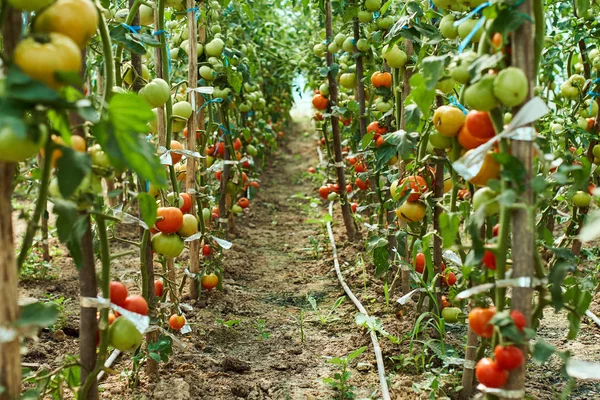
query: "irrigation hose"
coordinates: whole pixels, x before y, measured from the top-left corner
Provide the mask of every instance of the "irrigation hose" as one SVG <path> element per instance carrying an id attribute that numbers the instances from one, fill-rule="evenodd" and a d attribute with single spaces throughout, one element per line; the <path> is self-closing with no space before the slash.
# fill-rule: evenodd
<path id="1" fill-rule="evenodd" d="M 334 237 L 331 225 L 331 222 L 327 222 L 327 229 L 333 255 L 334 265 L 338 279 L 347 296 L 350 298 L 360 312 L 368 317 L 367 311 L 353 293 L 345 281 L 342 275 L 337 255 L 337 251 Z M 372 341 L 377 364 L 378 372 L 383 400 L 390 400 L 390 396 L 387 382 L 385 374 L 385 368 L 383 362 L 383 357 L 375 331 L 371 330 L 370 335 Z M 333 218 L 333 202 L 330 202 L 329 207 L 329 213 Z"/>

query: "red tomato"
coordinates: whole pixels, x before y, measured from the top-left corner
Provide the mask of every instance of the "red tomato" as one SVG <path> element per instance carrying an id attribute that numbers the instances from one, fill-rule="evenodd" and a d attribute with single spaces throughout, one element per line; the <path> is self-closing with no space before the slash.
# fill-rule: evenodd
<path id="1" fill-rule="evenodd" d="M 524 355 L 521 349 L 515 346 L 503 346 L 497 345 L 494 351 L 494 354 L 496 362 L 500 368 L 507 370 L 513 370 L 519 367 L 523 363 L 524 359 Z"/>
<path id="2" fill-rule="evenodd" d="M 417 253 L 417 254 L 414 261 L 414 265 L 415 271 L 421 274 L 424 272 L 425 264 L 426 264 L 425 257 L 423 253 Z"/>
<path id="3" fill-rule="evenodd" d="M 250 204 L 248 199 L 243 197 L 238 200 L 238 205 L 243 209 L 244 209 L 248 208 Z"/>
<path id="4" fill-rule="evenodd" d="M 355 182 L 356 186 L 361 190 L 366 190 L 369 188 L 370 184 L 368 180 L 364 181 L 359 178 L 357 178 Z"/>
<path id="5" fill-rule="evenodd" d="M 346 191 L 347 193 L 351 193 L 353 189 L 352 186 L 352 184 L 347 184 L 346 187 Z"/>
<path id="6" fill-rule="evenodd" d="M 155 295 L 158 297 L 162 297 L 162 295 L 164 291 L 164 284 L 162 280 L 155 280 L 154 284 L 155 290 Z"/>
<path id="7" fill-rule="evenodd" d="M 319 194 L 321 198 L 326 199 L 327 199 L 328 195 L 330 194 L 331 190 L 328 186 L 321 186 L 319 190 Z"/>
<path id="8" fill-rule="evenodd" d="M 179 196 L 183 198 L 183 205 L 180 209 L 184 214 L 190 212 L 192 208 L 192 199 L 190 194 L 188 193 L 181 193 Z"/>
<path id="9" fill-rule="evenodd" d="M 111 303 L 121 306 L 123 305 L 128 295 L 128 291 L 126 286 L 122 282 L 112 281 L 109 286 L 109 295 Z"/>
<path id="10" fill-rule="evenodd" d="M 356 213 L 358 207 L 358 203 L 355 202 L 351 204 L 351 208 L 353 213 Z"/>
<path id="11" fill-rule="evenodd" d="M 493 236 L 496 237 L 497 237 L 499 233 L 500 226 L 501 225 L 497 224 L 493 227 Z"/>
<path id="12" fill-rule="evenodd" d="M 367 171 L 367 168 L 365 164 L 361 162 L 359 163 L 357 163 L 354 167 L 355 172 L 358 173 L 362 173 Z"/>
<path id="13" fill-rule="evenodd" d="M 495 254 L 491 251 L 489 250 L 485 250 L 482 261 L 485 266 L 489 269 L 492 270 L 496 270 L 496 258 Z"/>
<path id="14" fill-rule="evenodd" d="M 316 173 L 316 168 L 314 167 L 309 167 L 308 170 L 308 172 L 312 174 Z"/>
<path id="15" fill-rule="evenodd" d="M 349 158 L 347 159 L 350 165 L 355 165 L 357 163 L 358 159 L 354 156 L 349 156 L 351 157 L 347 157 Z"/>
<path id="16" fill-rule="evenodd" d="M 127 297 L 122 307 L 129 311 L 143 315 L 148 315 L 148 304 L 145 299 L 141 296 L 137 295 Z"/>
<path id="17" fill-rule="evenodd" d="M 453 286 L 456 284 L 457 280 L 457 278 L 453 271 L 452 273 L 450 270 L 450 272 L 442 276 L 442 281 L 445 286 Z"/>
<path id="18" fill-rule="evenodd" d="M 488 357 L 482 359 L 477 363 L 476 368 L 476 376 L 478 381 L 487 387 L 492 388 L 501 388 L 506 382 L 508 378 L 509 372 L 499 367 L 495 361 Z"/>
<path id="19" fill-rule="evenodd" d="M 213 252 L 212 248 L 208 244 L 204 244 L 202 250 L 203 255 L 207 257 L 211 255 Z"/>
<path id="20" fill-rule="evenodd" d="M 510 312 L 510 316 L 511 316 L 516 327 L 521 331 L 526 327 L 526 319 L 524 315 L 524 314 L 517 310 L 513 310 Z"/>
<path id="21" fill-rule="evenodd" d="M 182 211 L 178 208 L 174 207 L 159 207 L 157 210 L 157 217 L 162 217 L 162 219 L 156 221 L 155 226 L 160 232 L 168 234 L 177 232 L 181 227 L 183 223 L 183 215 Z"/>

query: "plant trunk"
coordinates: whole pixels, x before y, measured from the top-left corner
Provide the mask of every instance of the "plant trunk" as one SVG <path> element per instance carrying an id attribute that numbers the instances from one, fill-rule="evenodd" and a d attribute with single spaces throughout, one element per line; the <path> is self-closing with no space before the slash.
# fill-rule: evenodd
<path id="1" fill-rule="evenodd" d="M 356 100 L 359 104 L 359 126 L 361 139 L 366 133 L 367 119 L 365 103 L 365 88 L 363 80 L 364 76 L 364 71 L 363 58 L 357 48 L 355 53 L 359 54 L 356 59 L 356 72 L 358 84 L 356 91 Z M 360 25 L 357 17 L 353 19 L 353 31 L 355 44 L 360 38 Z"/>
<path id="2" fill-rule="evenodd" d="M 331 118 L 335 164 L 337 175 L 338 184 L 340 189 L 340 200 L 342 208 L 342 213 L 347 235 L 350 241 L 354 241 L 356 236 L 355 225 L 348 200 L 345 188 L 346 188 L 340 131 L 338 116 L 332 116 Z M 328 76 L 330 95 L 329 102 L 331 106 L 337 104 L 337 98 L 338 90 L 335 76 L 329 71 Z M 330 42 L 333 36 L 332 27 L 332 13 L 330 0 L 326 0 L 326 39 Z M 330 66 L 334 63 L 333 54 L 327 52 L 327 65 Z"/>

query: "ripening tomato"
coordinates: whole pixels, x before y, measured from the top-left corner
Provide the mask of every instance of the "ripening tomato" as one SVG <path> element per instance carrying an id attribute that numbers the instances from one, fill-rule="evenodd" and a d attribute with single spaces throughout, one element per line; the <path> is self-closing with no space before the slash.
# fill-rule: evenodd
<path id="1" fill-rule="evenodd" d="M 109 286 L 109 295 L 111 303 L 115 304 L 119 306 L 122 306 L 126 299 L 128 295 L 128 291 L 126 286 L 122 282 L 112 281 Z"/>
<path id="2" fill-rule="evenodd" d="M 13 56 L 13 63 L 19 67 L 25 74 L 34 79 L 42 82 L 54 89 L 60 88 L 64 84 L 56 79 L 56 73 L 78 73 L 81 69 L 81 53 L 79 47 L 68 37 L 60 33 L 51 33 L 43 38 L 35 36 L 30 36 L 20 41 L 15 49 Z"/>
<path id="3" fill-rule="evenodd" d="M 164 284 L 162 280 L 155 280 L 154 285 L 155 291 L 155 295 L 158 297 L 162 297 L 164 290 Z"/>
<path id="4" fill-rule="evenodd" d="M 407 222 L 417 222 L 421 220 L 425 217 L 427 208 L 423 203 L 419 202 L 415 202 L 405 201 L 400 207 L 396 209 L 396 213 L 397 217 Z"/>
<path id="5" fill-rule="evenodd" d="M 496 312 L 495 307 L 483 308 L 477 307 L 472 309 L 468 316 L 469 324 L 474 333 L 481 337 L 490 338 L 493 334 L 494 326 L 488 322 L 492 319 Z"/>
<path id="6" fill-rule="evenodd" d="M 521 366 L 524 360 L 524 355 L 521 349 L 515 346 L 503 346 L 497 345 L 494 350 L 494 355 L 496 362 L 500 368 L 507 370 L 513 370 Z"/>
<path id="7" fill-rule="evenodd" d="M 202 276 L 201 280 L 201 284 L 203 288 L 209 290 L 214 288 L 218 285 L 219 279 L 217 275 L 213 273 L 210 274 Z"/>
<path id="8" fill-rule="evenodd" d="M 173 314 L 169 319 L 169 325 L 171 329 L 176 330 L 180 330 L 185 324 L 185 319 L 182 315 Z"/>
<path id="9" fill-rule="evenodd" d="M 479 382 L 487 387 L 492 388 L 500 388 L 505 385 L 508 378 L 509 372 L 499 367 L 497 363 L 489 357 L 485 357 L 478 362 L 476 366 L 476 377 Z"/>
<path id="10" fill-rule="evenodd" d="M 97 32 L 99 18 L 97 9 L 94 3 L 88 0 L 58 0 L 35 16 L 32 30 L 36 33 L 59 33 L 67 36 L 80 47 L 79 48 L 84 49 L 93 35 Z"/>
<path id="11" fill-rule="evenodd" d="M 526 327 L 526 319 L 524 315 L 524 314 L 517 310 L 513 310 L 509 313 L 516 327 L 521 331 Z"/>
<path id="12" fill-rule="evenodd" d="M 428 188 L 428 186 L 424 178 L 420 176 L 412 176 L 405 178 L 400 182 L 400 186 L 404 186 L 401 192 L 399 197 L 403 196 L 410 187 L 411 193 L 407 200 L 413 202 L 419 200 L 422 194 L 426 192 Z M 405 183 L 408 182 L 408 184 Z"/>
<path id="13" fill-rule="evenodd" d="M 157 210 L 157 217 L 162 217 L 162 219 L 156 221 L 155 225 L 158 230 L 163 233 L 168 234 L 177 232 L 181 227 L 183 223 L 183 213 L 179 208 L 175 207 L 159 207 Z"/>
<path id="14" fill-rule="evenodd" d="M 383 87 L 387 88 L 391 87 L 392 83 L 392 76 L 388 71 L 382 72 L 377 71 L 372 74 L 371 78 L 371 82 L 376 88 Z"/>
<path id="15" fill-rule="evenodd" d="M 183 147 L 181 143 L 175 140 L 172 140 L 170 145 L 170 149 L 175 150 L 183 150 Z M 173 164 L 175 164 L 181 160 L 182 156 L 182 154 L 175 153 L 171 153 L 172 163 Z"/>
<path id="16" fill-rule="evenodd" d="M 183 198 L 183 204 L 180 208 L 181 212 L 183 213 L 187 213 L 191 211 L 192 207 L 192 198 L 190 194 L 188 193 L 180 193 L 179 197 Z"/>
<path id="17" fill-rule="evenodd" d="M 316 173 L 316 168 L 314 167 L 309 167 L 308 170 L 308 172 L 312 174 Z"/>
<path id="18" fill-rule="evenodd" d="M 472 110 L 466 115 L 465 125 L 470 134 L 479 139 L 486 139 L 486 141 L 495 136 L 495 129 L 488 112 Z"/>
<path id="19" fill-rule="evenodd" d="M 489 250 L 485 250 L 482 261 L 485 266 L 489 269 L 492 270 L 496 270 L 496 258 L 495 254 L 491 251 Z"/>
<path id="20" fill-rule="evenodd" d="M 183 133 L 184 137 L 187 138 L 188 132 L 188 127 L 184 128 Z M 197 141 L 199 139 L 201 134 L 201 130 L 197 130 L 196 133 L 196 137 Z"/>
<path id="21" fill-rule="evenodd" d="M 129 311 L 143 315 L 148 315 L 148 304 L 142 296 L 138 295 L 134 295 L 126 298 L 125 302 L 123 303 L 122 307 Z"/>

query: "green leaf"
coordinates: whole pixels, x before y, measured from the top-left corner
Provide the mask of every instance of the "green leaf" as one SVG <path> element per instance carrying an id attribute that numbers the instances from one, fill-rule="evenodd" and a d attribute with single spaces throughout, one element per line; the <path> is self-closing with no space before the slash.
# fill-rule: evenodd
<path id="1" fill-rule="evenodd" d="M 6 81 L 6 96 L 12 100 L 21 101 L 26 103 L 41 104 L 60 106 L 66 106 L 69 104 L 61 98 L 58 92 L 50 88 L 40 81 L 34 80 L 20 70 L 16 65 L 12 64 L 9 70 Z"/>
<path id="2" fill-rule="evenodd" d="M 395 151 L 397 152 L 401 159 L 405 160 L 411 157 L 412 153 L 413 154 L 419 139 L 419 135 L 417 132 L 413 132 L 409 133 L 400 129 L 399 131 L 394 132 L 384 135 L 385 142 L 395 147 Z"/>
<path id="3" fill-rule="evenodd" d="M 562 284 L 568 272 L 574 269 L 571 264 L 563 261 L 558 261 L 552 268 L 548 276 L 548 283 L 549 283 L 552 300 L 552 304 L 555 309 L 555 311 L 559 311 L 564 306 L 563 299 Z"/>
<path id="4" fill-rule="evenodd" d="M 118 25 L 110 31 L 110 35 L 113 42 L 119 43 L 123 45 L 128 51 L 135 54 L 142 55 L 146 53 L 146 50 L 140 38 L 135 36 L 130 30 L 126 28 L 122 25 Z"/>
<path id="5" fill-rule="evenodd" d="M 389 255 L 387 247 L 379 247 L 374 249 L 373 254 L 374 263 L 376 268 L 375 275 L 376 277 L 380 277 L 384 275 L 388 271 L 389 267 L 389 263 L 388 261 Z"/>
<path id="6" fill-rule="evenodd" d="M 555 353 L 557 349 L 553 346 L 541 339 L 540 339 L 534 344 L 532 357 L 533 361 L 537 364 L 543 364 Z"/>
<path id="7" fill-rule="evenodd" d="M 148 132 L 148 123 L 155 117 L 149 105 L 139 100 L 139 96 L 131 93 L 125 94 L 116 94 L 110 99 L 108 116 L 92 128 L 94 134 L 99 143 L 110 158 L 112 165 L 119 169 L 131 168 L 144 179 L 163 188 L 166 184 L 166 176 L 164 167 L 162 166 L 153 146 L 147 141 L 143 134 Z"/>
<path id="8" fill-rule="evenodd" d="M 81 268 L 83 261 L 83 253 L 81 249 L 81 240 L 88 227 L 88 220 L 87 216 L 77 212 L 76 204 L 71 201 L 62 200 L 58 199 L 54 199 L 54 213 L 58 215 L 56 222 L 57 233 L 60 241 L 66 244 L 78 268 Z"/>
<path id="9" fill-rule="evenodd" d="M 418 128 L 421 122 L 422 115 L 423 115 L 417 104 L 412 104 L 408 104 L 405 108 L 405 126 L 407 131 L 414 131 L 418 130 Z"/>
<path id="10" fill-rule="evenodd" d="M 157 218 L 157 214 L 156 214 L 158 206 L 155 198 L 147 193 L 140 193 L 138 196 L 138 200 L 140 213 L 143 220 L 150 229 L 155 223 Z"/>
<path id="11" fill-rule="evenodd" d="M 425 86 L 427 90 L 434 90 L 442 74 L 444 69 L 444 65 L 448 56 L 447 54 L 442 56 L 430 56 L 423 59 L 423 74 L 425 81 Z"/>
<path id="12" fill-rule="evenodd" d="M 19 318 L 16 322 L 16 325 L 21 327 L 26 326 L 47 327 L 56 322 L 59 313 L 57 304 L 50 302 L 46 303 L 37 302 L 29 304 L 22 307 Z"/>
<path id="13" fill-rule="evenodd" d="M 368 133 L 364 135 L 361 141 L 361 148 L 363 149 L 367 149 L 372 141 L 374 137 L 374 134 L 370 133 Z"/>
<path id="14" fill-rule="evenodd" d="M 243 82 L 243 79 L 241 75 L 232 69 L 228 69 L 227 72 L 227 80 L 229 84 L 233 89 L 238 94 L 241 90 Z"/>
<path id="15" fill-rule="evenodd" d="M 85 185 L 86 181 L 83 179 L 87 177 L 87 183 L 91 184 L 91 178 L 90 174 L 92 166 L 91 160 L 88 154 L 76 151 L 69 147 L 64 146 L 61 150 L 63 155 L 57 160 L 57 175 L 58 183 L 61 194 L 64 198 L 70 197 L 81 185 Z M 81 189 L 87 189 L 82 187 Z"/>
<path id="16" fill-rule="evenodd" d="M 443 243 L 443 248 L 449 248 L 453 246 L 457 236 L 460 224 L 460 215 L 457 213 L 441 213 L 439 219 L 440 229 L 442 237 Z"/>
<path id="17" fill-rule="evenodd" d="M 367 348 L 368 347 L 364 346 L 360 348 L 355 350 L 352 352 L 346 357 L 348 361 L 349 362 L 355 359 L 361 355 Z"/>

